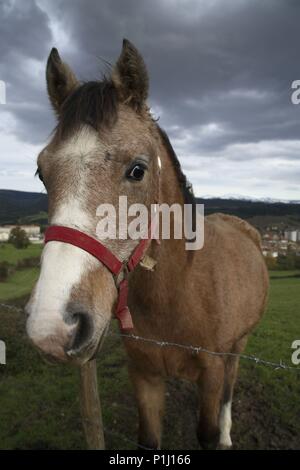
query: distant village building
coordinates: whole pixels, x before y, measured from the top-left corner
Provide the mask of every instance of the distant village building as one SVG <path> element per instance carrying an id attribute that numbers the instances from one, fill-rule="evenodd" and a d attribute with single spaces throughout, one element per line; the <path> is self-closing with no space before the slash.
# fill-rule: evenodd
<path id="1" fill-rule="evenodd" d="M 41 233 L 40 226 L 36 225 L 20 225 L 19 227 L 26 232 L 26 233 L 28 237 L 31 242 L 36 243 L 41 242 L 42 238 Z M 17 227 L 17 225 L 3 225 L 5 226 L 0 226 L 0 241 L 4 242 L 8 241 L 12 229 L 13 229 Z"/>
<path id="2" fill-rule="evenodd" d="M 284 233 L 284 238 L 289 241 L 295 242 L 300 241 L 300 230 L 286 230 Z"/>
<path id="3" fill-rule="evenodd" d="M 278 252 L 276 251 L 272 251 L 268 249 L 264 249 L 262 250 L 263 256 L 267 257 L 276 258 L 278 257 Z"/>
<path id="4" fill-rule="evenodd" d="M 262 252 L 265 257 L 270 259 L 271 258 L 275 259 L 282 257 L 286 257 L 290 254 L 295 254 L 299 253 L 300 247 L 300 229 L 295 227 L 289 227 L 282 230 L 278 229 L 277 232 L 270 229 L 274 228 L 269 226 L 262 233 Z"/>

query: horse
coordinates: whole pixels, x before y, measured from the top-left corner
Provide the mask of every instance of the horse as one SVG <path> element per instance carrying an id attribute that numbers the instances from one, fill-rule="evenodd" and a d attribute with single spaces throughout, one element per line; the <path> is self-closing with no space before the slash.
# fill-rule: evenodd
<path id="1" fill-rule="evenodd" d="M 144 247 L 146 253 L 156 264 L 153 269 L 144 269 L 140 263 L 125 276 L 128 286 L 128 307 L 122 310 L 128 321 L 129 307 L 132 317 L 132 335 L 122 335 L 128 359 L 128 369 L 138 408 L 138 444 L 146 448 L 159 449 L 161 444 L 166 378 L 173 377 L 194 382 L 199 392 L 199 406 L 196 433 L 202 449 L 231 447 L 231 408 L 240 355 L 245 347 L 249 336 L 262 317 L 268 297 L 268 274 L 262 254 L 260 236 L 254 227 L 237 217 L 219 213 L 207 216 L 204 220 L 204 246 L 198 250 L 186 250 L 184 238 L 148 239 Z M 142 56 L 131 42 L 124 39 L 120 55 L 107 76 L 98 81 L 79 82 L 71 68 L 61 59 L 57 49 L 51 49 L 46 68 L 46 79 L 49 98 L 57 117 L 57 124 L 47 144 L 38 156 L 37 173 L 48 191 L 49 207 L 49 224 L 59 229 L 73 231 L 88 243 L 101 243 L 101 251 L 126 265 L 140 241 L 132 239 L 99 239 L 96 232 L 97 222 L 96 211 L 100 204 L 111 204 L 117 208 L 119 195 L 126 195 L 129 204 L 139 203 L 149 208 L 152 203 L 179 204 L 194 204 L 195 198 L 166 133 L 161 129 L 147 105 L 149 82 L 148 72 Z M 118 282 L 110 265 L 83 246 L 52 235 L 43 249 L 40 274 L 27 305 L 27 332 L 31 341 L 45 357 L 55 361 L 83 364 L 94 357 L 114 314 L 119 295 L 118 288 L 123 271 Z M 177 344 L 204 348 L 217 354 L 209 354 L 201 349 L 196 353 L 188 347 L 180 348 Z M 146 341 L 134 340 L 132 336 L 150 339 Z M 156 342 L 164 342 L 166 347 L 158 347 Z"/>

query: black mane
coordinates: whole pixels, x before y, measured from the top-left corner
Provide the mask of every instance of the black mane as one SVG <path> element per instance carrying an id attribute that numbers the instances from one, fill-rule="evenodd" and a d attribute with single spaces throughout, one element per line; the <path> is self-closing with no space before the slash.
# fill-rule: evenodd
<path id="1" fill-rule="evenodd" d="M 91 126 L 98 132 L 104 127 L 109 127 L 114 124 L 117 118 L 117 92 L 113 84 L 110 80 L 105 79 L 102 81 L 91 81 L 83 84 L 79 87 L 69 96 L 63 104 L 58 125 L 56 129 L 58 138 L 63 139 L 79 128 L 83 124 L 87 124 Z"/>

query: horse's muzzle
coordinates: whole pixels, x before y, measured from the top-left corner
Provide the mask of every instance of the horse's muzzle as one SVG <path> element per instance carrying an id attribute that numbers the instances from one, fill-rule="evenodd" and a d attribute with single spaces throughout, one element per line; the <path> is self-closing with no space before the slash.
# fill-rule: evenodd
<path id="1" fill-rule="evenodd" d="M 107 325 L 100 333 L 96 334 L 93 318 L 91 314 L 82 312 L 68 312 L 51 326 L 48 326 L 47 331 L 43 331 L 43 325 L 39 323 L 39 320 L 33 320 L 28 315 L 27 330 L 29 338 L 45 359 L 51 362 L 71 362 L 80 364 L 85 362 L 95 355 L 96 352 L 99 348 L 99 344 L 102 344 L 107 329 Z"/>

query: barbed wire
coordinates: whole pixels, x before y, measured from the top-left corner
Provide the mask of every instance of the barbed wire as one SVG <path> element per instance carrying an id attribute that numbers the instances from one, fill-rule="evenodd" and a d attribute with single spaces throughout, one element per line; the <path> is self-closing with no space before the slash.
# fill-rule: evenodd
<path id="1" fill-rule="evenodd" d="M 280 359 L 278 363 L 264 359 L 260 358 L 255 355 L 249 355 L 242 353 L 238 353 L 217 351 L 213 351 L 208 349 L 201 346 L 186 345 L 174 342 L 155 340 L 156 339 L 146 338 L 138 335 L 123 333 L 115 333 L 111 331 L 107 333 L 110 336 L 115 336 L 119 337 L 133 340 L 155 345 L 161 348 L 168 347 L 173 347 L 185 350 L 194 353 L 194 354 L 205 353 L 212 356 L 224 357 L 235 357 L 240 359 L 247 360 L 251 361 L 258 365 L 266 366 L 274 369 L 275 370 L 292 370 L 300 373 L 300 368 L 294 366 L 290 366 L 285 363 Z M 0 307 L 10 310 L 14 310 L 20 312 L 24 312 L 24 309 L 10 304 L 6 304 L 0 303 Z"/>
<path id="2" fill-rule="evenodd" d="M 8 310 L 13 310 L 19 312 L 24 312 L 24 308 L 19 307 L 9 304 L 0 303 L 0 307 L 3 308 L 7 309 Z"/>
<path id="3" fill-rule="evenodd" d="M 289 366 L 280 359 L 280 362 L 278 363 L 262 359 L 254 355 L 247 355 L 242 353 L 222 352 L 218 352 L 209 350 L 200 346 L 184 345 L 176 342 L 160 341 L 131 334 L 117 333 L 109 332 L 108 334 L 112 336 L 118 336 L 143 342 L 148 343 L 154 344 L 160 347 L 175 347 L 189 351 L 198 354 L 202 352 L 214 356 L 229 356 L 252 361 L 259 365 L 263 365 L 271 367 L 275 370 L 283 369 L 288 370 L 292 370 L 300 372 L 300 368 Z"/>

